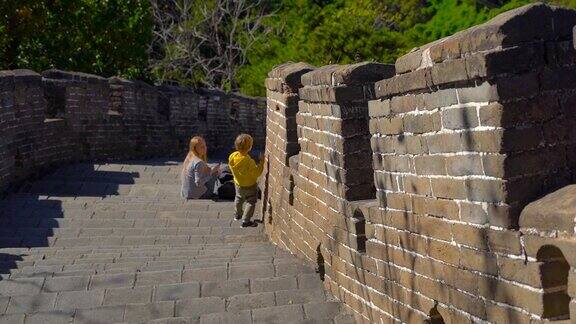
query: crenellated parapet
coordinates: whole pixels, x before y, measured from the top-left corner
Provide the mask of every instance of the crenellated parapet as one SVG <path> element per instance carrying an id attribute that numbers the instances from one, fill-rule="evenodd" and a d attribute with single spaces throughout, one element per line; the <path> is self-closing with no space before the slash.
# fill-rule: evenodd
<path id="1" fill-rule="evenodd" d="M 299 107 L 296 116 L 299 152 L 282 171 L 284 181 L 268 182 L 267 191 L 286 193 L 268 196 L 268 228 L 273 240 L 306 259 L 317 259 L 319 272 L 327 287 L 356 313 L 358 322 L 373 322 L 537 323 L 576 317 L 574 268 L 576 264 L 573 184 L 576 180 L 576 114 L 574 108 L 576 89 L 576 53 L 572 42 L 576 11 L 535 3 L 500 15 L 487 22 L 418 48 L 396 60 L 395 68 L 373 63 L 321 67 L 300 76 Z M 281 171 L 270 164 L 268 176 Z M 268 142 L 273 125 L 268 124 Z"/>
<path id="2" fill-rule="evenodd" d="M 11 185 L 18 185 L 26 178 L 52 166 L 74 161 L 97 160 L 111 160 L 172 155 L 183 156 L 188 148 L 188 140 L 195 135 L 205 136 L 212 151 L 230 150 L 233 146 L 234 139 L 240 132 L 249 132 L 254 136 L 256 147 L 263 147 L 265 128 L 264 100 L 212 90 L 194 89 L 174 84 L 155 86 L 143 82 L 114 78 L 109 79 L 88 74 L 55 70 L 45 71 L 42 75 L 26 70 L 0 71 L 0 119 L 2 140 L 0 144 L 0 188 L 3 192 Z"/>

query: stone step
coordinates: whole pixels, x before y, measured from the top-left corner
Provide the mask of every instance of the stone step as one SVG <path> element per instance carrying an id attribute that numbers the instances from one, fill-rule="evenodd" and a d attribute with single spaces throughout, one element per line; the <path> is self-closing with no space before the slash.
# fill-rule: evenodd
<path id="1" fill-rule="evenodd" d="M 191 227 L 222 227 L 239 226 L 239 222 L 235 222 L 231 215 L 208 217 L 187 216 L 181 217 L 159 216 L 161 217 L 142 217 L 132 216 L 126 217 L 119 212 L 118 215 L 111 215 L 107 218 L 88 215 L 73 215 L 61 217 L 56 217 L 48 216 L 42 217 L 21 215 L 21 217 L 12 216 L 2 217 L 0 223 L 4 228 L 34 228 L 38 227 L 51 228 L 60 228 L 64 226 L 70 227 L 86 225 L 99 228 L 134 227 L 168 226 Z"/>
<path id="2" fill-rule="evenodd" d="M 284 305 L 250 309 L 235 311 L 233 310 L 224 312 L 204 314 L 192 317 L 177 317 L 158 319 L 148 322 L 153 324 L 178 323 L 198 323 L 205 324 L 228 323 L 233 324 L 272 323 L 289 323 L 342 324 L 353 324 L 354 322 L 350 315 L 343 314 L 338 303 L 330 302 L 318 302 L 296 305 L 289 305 L 286 308 Z M 288 320 L 286 314 L 292 311 L 295 312 L 295 317 Z"/>
<path id="3" fill-rule="evenodd" d="M 215 202 L 211 200 L 190 202 L 184 201 L 179 198 L 161 201 L 144 198 L 133 201 L 126 201 L 115 199 L 120 197 L 107 197 L 103 200 L 99 200 L 91 202 L 71 200 L 72 201 L 61 201 L 58 196 L 48 200 L 24 201 L 19 200 L 15 201 L 11 200 L 3 201 L 0 206 L 0 210 L 4 216 L 16 215 L 24 212 L 28 215 L 33 216 L 36 214 L 56 217 L 67 214 L 78 214 L 84 216 L 89 216 L 97 211 L 101 214 L 108 212 L 114 213 L 119 210 L 142 216 L 143 213 L 158 212 L 167 212 L 187 214 L 191 216 L 195 215 L 204 216 L 217 216 L 220 211 L 234 211 L 233 201 L 221 201 Z M 212 205 L 208 204 L 210 201 Z"/>
<path id="4" fill-rule="evenodd" d="M 23 186 L 21 192 L 13 194 L 0 201 L 0 317 L 0 322 L 73 322 L 78 323 L 93 322 L 220 323 L 337 323 L 338 318 L 344 318 L 339 304 L 331 301 L 312 265 L 300 262 L 293 256 L 268 242 L 261 225 L 255 228 L 243 228 L 232 219 L 234 203 L 206 200 L 185 200 L 180 197 L 180 166 L 174 163 L 165 164 L 156 162 L 138 165 L 116 164 L 66 166 L 41 180 Z"/>
<path id="5" fill-rule="evenodd" d="M 116 206 L 129 209 L 140 210 L 151 208 L 156 210 L 178 210 L 182 208 L 194 208 L 197 210 L 220 210 L 233 207 L 233 202 L 229 201 L 215 201 L 207 199 L 191 200 L 184 200 L 178 195 L 164 198 L 160 197 L 139 197 L 122 195 L 106 196 L 99 196 L 63 195 L 57 195 L 53 193 L 49 195 L 42 195 L 21 193 L 11 195 L 0 201 L 0 208 L 16 208 L 20 207 L 62 209 L 65 208 L 84 209 L 89 207 L 108 208 Z"/>
<path id="6" fill-rule="evenodd" d="M 65 291 L 18 296 L 2 297 L 2 302 L 5 307 L 2 313 L 11 315 L 24 313 L 28 315 L 45 312 L 69 312 L 74 313 L 105 309 L 120 308 L 127 314 L 134 312 L 131 316 L 123 318 L 101 314 L 101 320 L 115 321 L 143 321 L 174 316 L 179 317 L 191 317 L 220 312 L 235 312 L 260 309 L 255 315 L 254 320 L 271 322 L 309 318 L 330 318 L 340 314 L 340 305 L 327 300 L 326 295 L 322 289 L 295 289 L 248 293 L 250 284 L 248 280 L 235 282 L 168 284 L 164 285 L 121 288 L 110 288 L 87 291 Z M 292 318 L 274 317 L 281 314 L 289 309 L 296 315 Z M 137 319 L 138 313 L 142 313 L 148 317 Z M 146 313 L 158 313 L 152 318 Z"/>
<path id="7" fill-rule="evenodd" d="M 79 227 L 73 228 L 54 228 L 8 227 L 0 230 L 0 246 L 10 246 L 12 241 L 25 242 L 21 245 L 35 247 L 47 246 L 47 242 L 53 243 L 58 239 L 73 239 L 78 238 L 97 239 L 109 235 L 112 237 L 142 237 L 156 238 L 155 242 L 170 237 L 177 238 L 186 236 L 191 237 L 221 235 L 219 236 L 230 236 L 257 235 L 262 234 L 262 230 L 258 228 L 242 228 L 239 226 L 229 227 L 166 227 L 146 228 L 142 227 L 138 228 L 99 228 L 89 227 L 83 228 Z"/>
<path id="8" fill-rule="evenodd" d="M 18 258 L 4 258 L 0 264 L 5 265 L 13 264 L 18 266 L 35 265 L 69 264 L 80 263 L 87 263 L 93 261 L 105 260 L 110 260 L 114 262 L 157 261 L 200 260 L 214 259 L 218 260 L 238 258 L 271 257 L 291 257 L 289 254 L 279 250 L 247 249 L 238 248 L 208 250 L 195 248 L 195 246 L 175 247 L 175 251 L 171 251 L 168 247 L 165 249 L 148 249 L 145 245 L 143 251 L 134 251 L 130 249 L 105 249 L 101 251 L 95 251 L 84 253 L 84 251 L 75 249 L 65 250 L 50 250 L 45 248 L 41 251 L 36 251 L 32 250 L 30 254 L 22 256 Z"/>
<path id="9" fill-rule="evenodd" d="M 60 254 L 65 255 L 78 255 L 104 253 L 143 253 L 147 255 L 151 253 L 161 253 L 168 254 L 181 253 L 185 251 L 198 250 L 214 251 L 215 250 L 227 250 L 232 249 L 242 251 L 239 253 L 244 253 L 244 251 L 252 251 L 256 250 L 266 252 L 274 251 L 276 253 L 283 253 L 288 255 L 289 253 L 267 242 L 244 242 L 242 243 L 215 243 L 193 244 L 178 247 L 152 246 L 136 246 L 102 247 L 95 246 L 93 247 L 45 247 L 23 248 L 0 248 L 0 260 L 13 260 L 17 259 L 16 255 L 23 255 L 25 257 L 37 255 L 41 257 Z"/>
<path id="10" fill-rule="evenodd" d="M 21 235 L 33 234 L 34 235 L 46 235 L 53 234 L 52 229 L 57 232 L 67 232 L 75 233 L 74 230 L 79 230 L 96 229 L 102 230 L 114 228 L 118 232 L 122 230 L 133 229 L 145 230 L 150 228 L 150 232 L 158 228 L 184 229 L 181 232 L 193 227 L 203 228 L 218 227 L 224 229 L 220 230 L 211 230 L 211 232 L 218 233 L 229 230 L 224 228 L 233 228 L 240 229 L 240 223 L 230 219 L 223 219 L 219 220 L 209 219 L 200 220 L 190 219 L 105 219 L 98 220 L 84 219 L 74 219 L 52 218 L 38 219 L 24 218 L 14 222 L 4 219 L 0 221 L 0 225 L 4 231 L 13 236 L 16 234 Z M 233 230 L 241 233 L 250 233 L 256 231 L 263 231 L 263 225 L 259 224 L 256 228 L 247 228 L 242 231 L 238 230 Z M 258 217 L 254 220 L 259 222 Z"/>
<path id="11" fill-rule="evenodd" d="M 342 313 L 338 304 L 333 302 L 314 302 L 299 304 L 264 307 L 244 310 L 233 310 L 227 311 L 227 301 L 216 297 L 208 297 L 173 301 L 166 301 L 113 306 L 104 306 L 80 309 L 69 309 L 9 314 L 0 316 L 0 322 L 21 323 L 39 323 L 43 322 L 54 323 L 100 323 L 104 324 L 113 323 L 140 323 L 144 322 L 157 324 L 172 323 L 198 323 L 207 324 L 218 323 L 222 324 L 229 323 L 239 324 L 248 323 L 321 323 L 348 324 L 353 323 L 350 316 Z M 234 308 L 236 304 L 229 304 Z"/>
<path id="12" fill-rule="evenodd" d="M 196 269 L 138 272 L 81 276 L 22 278 L 2 280 L 0 284 L 0 295 L 5 297 L 28 296 L 43 294 L 53 294 L 71 291 L 85 292 L 100 291 L 106 289 L 142 289 L 147 286 L 155 288 L 167 286 L 182 290 L 191 288 L 202 289 L 204 297 L 208 293 L 212 296 L 226 297 L 228 287 L 244 287 L 241 294 L 247 294 L 257 292 L 267 292 L 295 290 L 302 290 L 304 295 L 317 294 L 324 291 L 318 275 L 314 273 L 305 273 L 275 276 L 272 271 L 255 271 L 255 275 L 250 275 L 246 265 L 234 266 L 229 269 L 225 267 L 200 268 Z"/>
<path id="13" fill-rule="evenodd" d="M 97 205 L 96 206 L 85 208 L 73 208 L 69 207 L 64 209 L 44 208 L 29 208 L 22 211 L 23 207 L 17 206 L 12 210 L 5 208 L 0 210 L 4 219 L 15 220 L 22 219 L 23 217 L 30 218 L 67 218 L 90 219 L 153 219 L 157 218 L 170 219 L 186 219 L 190 218 L 197 219 L 232 219 L 233 210 L 232 206 L 229 210 L 188 210 L 176 211 L 170 210 L 166 211 L 153 209 L 153 207 L 138 207 L 138 209 L 132 205 L 111 207 L 107 206 Z"/>
<path id="14" fill-rule="evenodd" d="M 241 257 L 239 258 L 230 258 L 221 260 L 210 258 L 187 260 L 159 261 L 138 262 L 134 261 L 101 263 L 92 263 L 88 262 L 65 265 L 21 266 L 17 269 L 4 268 L 6 273 L 2 278 L 9 279 L 39 277 L 52 277 L 106 274 L 133 273 L 142 272 L 172 270 L 195 272 L 201 271 L 201 269 L 206 268 L 228 274 L 227 278 L 239 277 L 239 271 L 245 271 L 253 266 L 255 273 L 272 274 L 276 276 L 280 275 L 304 273 L 314 274 L 316 270 L 306 265 L 294 263 L 292 258 L 250 257 Z"/>
<path id="15" fill-rule="evenodd" d="M 0 238 L 4 239 L 16 237 L 25 240 L 29 237 L 33 240 L 39 241 L 43 238 L 53 237 L 51 238 L 73 238 L 94 237 L 107 235 L 118 236 L 171 236 L 190 235 L 194 236 L 201 235 L 246 235 L 259 234 L 263 230 L 259 228 L 242 228 L 238 226 L 222 227 L 165 227 L 143 228 L 115 228 L 111 227 L 95 228 L 51 228 L 10 226 L 0 229 Z"/>
<path id="16" fill-rule="evenodd" d="M 227 235 L 189 235 L 163 236 L 98 236 L 74 238 L 60 237 L 38 238 L 4 238 L 0 239 L 0 246 L 19 247 L 33 247 L 37 246 L 41 247 L 45 246 L 64 247 L 90 246 L 95 247 L 139 246 L 163 246 L 168 247 L 185 246 L 191 244 L 220 243 L 264 242 L 268 240 L 264 234 Z"/>

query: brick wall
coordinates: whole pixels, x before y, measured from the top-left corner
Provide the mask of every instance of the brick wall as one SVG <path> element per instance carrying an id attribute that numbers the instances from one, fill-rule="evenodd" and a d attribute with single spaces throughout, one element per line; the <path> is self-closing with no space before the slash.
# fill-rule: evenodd
<path id="1" fill-rule="evenodd" d="M 80 160 L 106 160 L 128 158 L 143 158 L 155 156 L 184 156 L 188 148 L 189 139 L 196 134 L 206 137 L 211 152 L 231 150 L 234 139 L 240 132 L 249 132 L 254 136 L 256 147 L 264 147 L 265 119 L 264 100 L 210 90 L 186 88 L 175 85 L 152 86 L 143 82 L 125 80 L 118 78 L 107 79 L 93 75 L 55 70 L 46 71 L 42 75 L 26 70 L 0 71 L 0 190 L 4 191 L 11 185 L 20 183 L 23 179 L 53 165 Z"/>
<path id="2" fill-rule="evenodd" d="M 452 322 L 530 323 L 569 318 L 569 306 L 576 317 L 576 302 L 569 303 L 574 296 L 576 257 L 574 250 L 574 191 L 570 186 L 524 207 L 534 200 L 576 181 L 575 134 L 576 55 L 572 42 L 572 28 L 576 23 L 576 11 L 536 4 L 509 11 L 487 22 L 415 50 L 397 60 L 393 77 L 385 65 L 371 64 L 322 67 L 301 77 L 299 110 L 297 114 L 299 154 L 290 159 L 290 166 L 279 163 L 275 142 L 281 142 L 275 124 L 268 123 L 267 151 L 270 162 L 265 190 L 271 193 L 265 202 L 267 230 L 273 240 L 301 257 L 317 261 L 326 286 L 356 313 L 358 322 Z M 268 80 L 269 116 L 276 108 L 271 103 L 279 94 Z M 368 183 L 376 188 L 374 196 L 368 188 Z M 552 213 L 553 206 L 563 206 L 558 212 Z"/>

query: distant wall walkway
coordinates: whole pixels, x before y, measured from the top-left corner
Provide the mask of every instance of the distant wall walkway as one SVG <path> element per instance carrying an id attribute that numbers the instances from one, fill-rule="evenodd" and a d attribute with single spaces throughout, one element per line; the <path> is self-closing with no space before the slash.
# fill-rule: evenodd
<path id="1" fill-rule="evenodd" d="M 255 137 L 256 146 L 263 146 L 265 133 L 265 101 L 261 99 L 203 89 L 195 89 L 172 85 L 152 86 L 146 83 L 115 78 L 108 79 L 88 74 L 50 70 L 41 75 L 29 70 L 0 71 L 0 191 L 46 167 L 72 161 L 119 159 L 174 155 L 183 156 L 187 150 L 188 142 L 191 136 L 204 135 L 213 151 L 231 149 L 236 135 L 241 132 L 248 132 Z"/>

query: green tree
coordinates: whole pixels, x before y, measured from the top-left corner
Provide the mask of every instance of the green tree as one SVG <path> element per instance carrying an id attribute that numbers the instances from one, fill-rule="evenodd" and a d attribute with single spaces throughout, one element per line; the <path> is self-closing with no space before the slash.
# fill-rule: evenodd
<path id="1" fill-rule="evenodd" d="M 267 73 L 276 65 L 288 61 L 305 61 L 318 66 L 335 63 L 343 64 L 367 60 L 388 63 L 393 63 L 396 58 L 416 47 L 484 22 L 502 12 L 533 2 L 529 0 L 486 0 L 482 1 L 468 0 L 326 0 L 322 1 L 306 0 L 282 0 L 278 14 L 266 22 L 276 32 L 255 46 L 249 54 L 249 62 L 239 70 L 238 77 L 242 92 L 253 95 L 264 95 L 265 91 L 263 83 Z M 556 0 L 548 2 L 569 7 L 576 8 L 576 0 Z"/>
<path id="2" fill-rule="evenodd" d="M 0 3 L 0 16 L 6 17 L 0 24 L 1 37 L 0 44 L 1 69 L 27 68 L 39 71 L 51 68 L 55 68 L 99 74 L 104 76 L 121 75 L 136 77 L 144 77 L 147 69 L 147 52 L 151 39 L 152 25 L 148 0 L 7 0 Z"/>
<path id="3" fill-rule="evenodd" d="M 390 1 L 360 0 L 354 1 L 338 0 L 321 2 L 309 0 L 284 0 L 278 13 L 267 22 L 276 32 L 254 47 L 249 56 L 249 63 L 238 72 L 242 92 L 254 95 L 264 95 L 263 81 L 267 72 L 275 65 L 288 61 L 305 61 L 318 66 L 328 64 L 339 63 L 343 64 L 367 60 L 391 63 L 411 45 L 403 35 L 404 30 L 427 17 L 427 7 L 420 5 L 413 10 L 420 13 L 416 15 L 408 14 L 408 6 L 399 1 L 396 6 Z M 409 3 L 420 3 L 414 0 Z"/>

